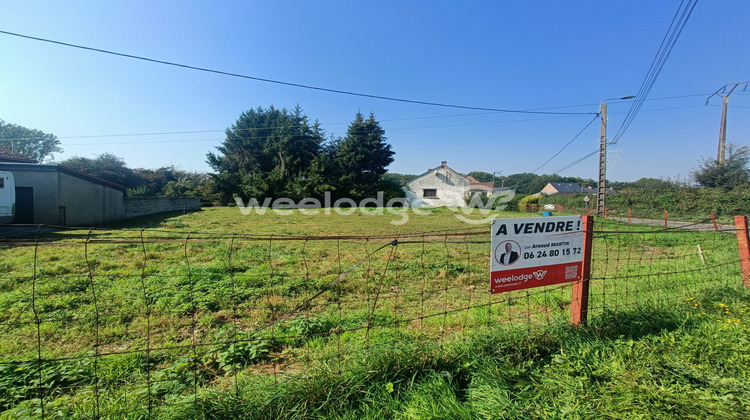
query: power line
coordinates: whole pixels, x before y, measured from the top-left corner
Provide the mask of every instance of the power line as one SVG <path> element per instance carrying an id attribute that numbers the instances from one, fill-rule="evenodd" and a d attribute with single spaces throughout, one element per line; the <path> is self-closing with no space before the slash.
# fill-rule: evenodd
<path id="1" fill-rule="evenodd" d="M 583 157 L 564 167 L 553 172 L 554 173 L 560 172 L 573 166 L 587 159 L 597 153 L 599 153 L 598 148 L 595 152 L 588 154 Z M 671 107 L 652 109 L 646 110 L 645 112 L 659 111 L 664 110 L 682 109 L 689 108 L 694 108 L 705 107 L 698 105 L 694 105 L 692 106 L 675 107 Z M 607 142 L 608 145 L 612 145 L 616 143 L 612 140 Z M 697 96 L 696 94 L 692 96 Z"/>
<path id="2" fill-rule="evenodd" d="M 138 133 L 81 135 L 63 136 L 58 136 L 57 139 L 74 139 L 97 138 L 120 137 L 133 137 L 213 133 L 225 132 L 225 129 L 216 129 L 212 130 L 170 131 Z M 393 128 L 389 128 L 388 131 L 395 131 L 417 129 L 442 128 L 445 127 L 479 125 L 512 123 L 515 122 L 536 121 L 565 118 L 575 117 L 575 115 L 565 115 L 553 117 L 520 119 L 490 122 L 427 126 Z M 489 115 L 496 114 L 496 112 L 482 112 L 477 113 L 453 114 L 430 116 L 390 119 L 379 120 L 380 123 L 389 122 L 459 117 Z M 705 105 L 689 105 L 685 106 L 671 107 L 648 109 L 643 112 L 650 112 L 668 110 L 694 108 L 705 108 Z M 685 98 L 692 97 L 705 97 L 708 93 L 646 99 L 649 101 L 654 101 Z M 3 140 L 24 141 L 30 141 L 42 139 L 40 137 L 23 137 Z M 248 131 L 262 129 L 272 129 L 281 127 L 265 127 L 261 128 L 254 128 L 238 129 L 238 131 Z M 585 105 L 574 105 L 555 107 L 556 108 L 568 108 L 598 105 L 599 104 L 587 104 Z M 320 126 L 327 126 L 344 125 L 350 123 L 325 123 Z M 732 108 L 749 108 L 747 107 L 733 105 Z M 124 143 L 104 143 L 107 144 L 126 144 Z M 707 105 L 710 106 L 719 107 L 719 105 Z M 616 112 L 610 112 L 610 114 L 619 114 Z M 73 145 L 85 145 L 83 143 Z M 291 128 L 302 127 L 300 126 L 295 126 Z M 599 114 L 594 114 L 596 118 Z"/>
<path id="3" fill-rule="evenodd" d="M 398 131 L 470 126 L 513 123 L 517 122 L 538 121 L 556 119 L 571 118 L 576 116 L 554 116 L 556 117 L 522 119 L 490 122 L 458 124 L 449 124 L 426 126 L 388 128 L 388 132 Z M 139 141 L 127 142 L 108 142 L 86 143 L 70 143 L 64 144 L 65 147 L 72 146 L 118 145 L 135 144 L 167 143 L 192 142 L 221 141 L 224 139 L 218 138 L 210 138 L 212 139 L 160 140 Z M 140 136 L 159 135 L 190 134 L 218 132 L 222 132 L 225 130 L 200 130 L 198 131 L 184 131 L 149 133 L 127 134 L 95 135 L 58 137 L 61 139 L 69 139 L 94 138 Z M 702 105 L 660 108 L 645 110 L 645 112 L 691 108 L 706 108 Z M 284 127 L 260 127 L 256 128 L 237 129 L 243 131 L 263 130 Z M 382 121 L 400 121 L 418 119 L 422 118 L 406 118 L 408 119 L 386 120 Z M 35 140 L 40 138 L 17 138 L 8 140 Z M 576 135 L 568 144 L 572 143 L 583 131 Z M 594 115 L 592 121 L 597 119 L 599 115 Z M 584 130 L 593 123 L 588 122 Z M 440 118 L 438 117 L 423 117 L 426 118 Z M 557 156 L 562 150 L 559 151 L 553 158 Z M 734 106 L 738 109 L 743 107 Z"/>
<path id="4" fill-rule="evenodd" d="M 622 124 L 609 144 L 616 144 L 632 123 L 649 94 L 657 78 L 664 66 L 671 52 L 695 7 L 697 0 L 682 0 L 678 9 L 673 18 L 668 30 L 663 39 L 655 57 L 639 90 Z M 554 172 L 555 173 L 565 170 L 599 153 L 599 149 Z"/>
<path id="5" fill-rule="evenodd" d="M 612 143 L 617 143 L 632 123 L 651 90 L 671 53 L 671 52 L 695 7 L 698 0 L 682 0 L 678 9 L 666 33 L 647 73 L 637 93 L 629 111 L 620 127 L 613 138 Z"/>
<path id="6" fill-rule="evenodd" d="M 490 122 L 480 123 L 451 124 L 428 126 L 389 128 L 387 132 L 410 130 L 415 130 L 439 128 L 499 124 L 530 121 L 534 121 L 567 118 L 571 118 L 575 116 L 559 116 L 553 117 Z M 219 141 L 224 139 L 211 138 L 213 139 L 166 140 L 133 141 L 131 142 L 108 142 L 86 143 L 69 143 L 64 145 L 65 147 L 72 146 L 118 145 L 128 144 L 173 143 L 184 142 Z M 108 135 L 94 136 L 80 136 L 60 137 L 60 139 L 85 138 L 118 137 L 125 137 L 129 135 Z M 206 131 L 184 132 L 158 133 L 154 133 L 155 135 L 162 134 L 178 134 L 215 132 L 224 130 L 208 130 Z M 239 131 L 266 130 L 276 128 L 285 128 L 283 127 L 259 127 L 257 128 L 239 129 Z M 18 138 L 16 139 L 8 139 L 9 141 L 24 140 L 28 141 L 39 139 L 37 138 Z M 133 136 L 143 136 L 151 134 L 135 134 Z M 256 138 L 267 138 L 271 136 L 255 137 Z M 360 131 L 365 134 L 368 131 Z M 594 115 L 594 120 L 598 117 Z"/>
<path id="7" fill-rule="evenodd" d="M 556 157 L 563 151 L 585 131 L 600 115 L 597 115 L 581 130 L 567 143 L 556 153 L 550 158 L 541 165 L 530 172 L 534 173 L 546 165 Z"/>
<path id="8" fill-rule="evenodd" d="M 592 122 L 589 122 L 584 129 L 580 132 L 559 151 L 547 161 L 539 167 L 530 172 L 535 172 L 543 167 L 552 160 L 556 157 L 576 139 Z M 658 111 L 678 109 L 697 108 L 702 108 L 705 106 L 697 105 L 690 105 L 692 106 L 672 107 L 658 108 L 645 110 L 645 112 L 649 112 Z M 582 158 L 554 172 L 555 173 L 566 169 L 592 156 L 594 154 L 588 154 Z M 669 98 L 655 98 L 651 100 L 654 100 L 680 98 L 680 97 L 673 97 Z M 698 96 L 703 96 L 701 95 L 686 95 L 681 97 Z M 609 140 L 608 145 L 612 145 L 615 143 Z M 735 106 L 732 108 L 744 108 L 739 106 Z"/>
<path id="9" fill-rule="evenodd" d="M 354 92 L 308 85 L 252 76 L 212 69 L 155 59 L 140 56 L 74 44 L 0 30 L 0 34 L 4 34 L 17 37 L 69 47 L 143 61 L 192 70 L 251 80 L 287 86 L 299 88 L 367 98 L 397 102 L 441 107 L 463 109 L 510 113 L 535 114 L 589 115 L 596 114 L 591 112 L 561 112 L 516 110 L 469 106 L 423 101 Z"/>
<path id="10" fill-rule="evenodd" d="M 113 145 L 120 145 L 143 144 L 154 144 L 175 143 L 198 142 L 219 142 L 224 139 L 218 138 L 211 138 L 209 139 L 187 139 L 165 140 L 134 141 L 122 142 L 107 142 L 85 143 L 75 143 L 65 144 L 64 147 L 77 146 L 88 146 Z"/>
<path id="11" fill-rule="evenodd" d="M 557 173 L 567 169 L 591 157 L 599 153 L 598 149 L 594 151 L 577 160 L 572 163 L 565 166 L 553 172 L 553 173 Z"/>

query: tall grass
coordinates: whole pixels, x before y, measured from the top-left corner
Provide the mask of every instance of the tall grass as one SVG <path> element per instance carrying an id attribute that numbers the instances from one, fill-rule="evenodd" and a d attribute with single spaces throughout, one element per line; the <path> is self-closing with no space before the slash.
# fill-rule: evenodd
<path id="1" fill-rule="evenodd" d="M 441 349 L 435 342 L 415 336 L 401 336 L 396 344 L 366 354 L 341 370 L 321 364 L 308 376 L 271 384 L 268 378 L 246 378 L 242 382 L 239 398 L 228 398 L 226 393 L 206 392 L 200 396 L 200 402 L 171 413 L 174 418 L 200 416 L 211 418 L 415 418 L 654 418 L 694 419 L 715 418 L 746 418 L 750 409 L 750 389 L 747 323 L 750 304 L 750 292 L 739 288 L 701 291 L 695 298 L 683 304 L 604 314 L 593 319 L 591 329 L 578 328 L 559 323 L 531 332 L 524 328 L 495 326 L 452 341 Z M 727 322 L 725 307 L 730 309 L 733 322 Z M 690 303 L 696 300 L 701 302 L 699 311 Z"/>
<path id="2" fill-rule="evenodd" d="M 747 323 L 750 295 L 740 285 L 734 238 L 727 234 L 667 232 L 613 223 L 602 225 L 595 240 L 590 327 L 569 327 L 570 286 L 564 285 L 496 295 L 487 295 L 488 237 L 418 234 L 393 247 L 381 234 L 467 231 L 448 209 L 425 216 L 412 215 L 409 224 L 393 227 L 393 215 L 241 216 L 236 208 L 212 210 L 155 221 L 151 228 L 60 232 L 40 242 L 34 237 L 0 248 L 0 305 L 0 418 L 243 418 L 589 418 L 593 417 L 662 418 L 742 418 L 747 412 L 748 382 Z M 367 235 L 371 238 L 309 239 L 317 234 Z M 279 231 L 297 238 L 286 241 Z M 696 253 L 696 244 L 702 245 L 701 259 Z"/>

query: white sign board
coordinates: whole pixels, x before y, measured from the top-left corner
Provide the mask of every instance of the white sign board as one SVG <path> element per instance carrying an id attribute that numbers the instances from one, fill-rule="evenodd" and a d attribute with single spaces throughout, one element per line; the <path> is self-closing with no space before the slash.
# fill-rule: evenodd
<path id="1" fill-rule="evenodd" d="M 492 247 L 490 278 L 490 292 L 495 293 L 574 281 L 580 278 L 583 259 L 583 221 L 581 216 L 560 216 L 558 217 L 545 217 L 493 219 L 491 230 L 492 237 L 491 241 Z"/>

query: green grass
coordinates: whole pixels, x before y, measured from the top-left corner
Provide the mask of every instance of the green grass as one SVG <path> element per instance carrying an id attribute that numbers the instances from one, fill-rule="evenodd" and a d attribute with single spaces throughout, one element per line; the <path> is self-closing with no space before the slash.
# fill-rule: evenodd
<path id="1" fill-rule="evenodd" d="M 688 304 L 671 308 L 655 308 L 604 314 L 593 321 L 590 329 L 576 328 L 560 323 L 532 332 L 519 328 L 495 328 L 483 330 L 440 347 L 431 341 L 412 336 L 401 336 L 391 345 L 363 355 L 340 370 L 324 365 L 318 366 L 309 377 L 292 379 L 273 385 L 265 378 L 242 378 L 238 394 L 209 392 L 199 394 L 199 401 L 173 413 L 174 418 L 207 415 L 212 418 L 250 417 L 255 418 L 556 418 L 728 418 L 746 418 L 750 408 L 747 399 L 750 395 L 748 341 L 745 312 L 750 308 L 750 293 L 743 289 L 727 288 L 702 294 L 703 304 L 714 309 L 702 316 Z M 740 321 L 725 323 L 725 307 L 731 307 Z"/>
<path id="2" fill-rule="evenodd" d="M 665 418 L 747 418 L 748 376 L 747 323 L 750 294 L 740 286 L 735 237 L 726 234 L 671 232 L 599 221 L 594 247 L 589 328 L 570 327 L 567 321 L 572 290 L 568 284 L 488 296 L 489 225 L 466 225 L 445 208 L 424 216 L 409 213 L 409 222 L 398 226 L 389 222 L 405 218 L 397 214 L 241 215 L 237 208 L 225 208 L 125 222 L 114 229 L 60 232 L 22 239 L 0 248 L 0 378 L 0 418 L 27 418 L 44 417 L 169 418 Z M 383 235 L 414 234 L 394 247 Z M 488 235 L 444 235 L 468 230 Z"/>

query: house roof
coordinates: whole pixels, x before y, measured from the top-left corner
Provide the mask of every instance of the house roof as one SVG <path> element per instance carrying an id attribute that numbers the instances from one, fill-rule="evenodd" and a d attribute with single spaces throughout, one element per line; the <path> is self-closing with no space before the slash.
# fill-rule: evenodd
<path id="1" fill-rule="evenodd" d="M 597 194 L 597 188 L 586 187 L 582 187 L 576 183 L 562 183 L 552 182 L 547 185 L 551 186 L 559 193 L 570 193 L 568 194 L 576 193 Z M 605 190 L 605 194 L 616 194 L 619 193 L 611 187 Z"/>
<path id="2" fill-rule="evenodd" d="M 104 179 L 62 166 L 57 165 L 57 170 L 62 173 L 63 173 L 98 184 L 111 188 L 122 191 L 127 191 L 127 187 Z"/>
<path id="3" fill-rule="evenodd" d="M 470 182 L 472 181 L 467 178 L 467 175 L 458 172 L 451 168 L 447 166 L 447 162 L 443 161 L 441 165 L 434 168 L 430 168 L 424 173 L 407 182 L 407 186 L 413 183 L 418 180 L 430 175 L 434 176 L 438 171 L 442 169 L 449 173 L 453 173 L 462 178 L 466 178 Z"/>
<path id="4" fill-rule="evenodd" d="M 494 188 L 490 186 L 486 185 L 483 185 L 486 183 L 471 183 L 470 186 L 469 190 L 472 191 L 494 191 Z"/>
<path id="5" fill-rule="evenodd" d="M 596 189 L 586 187 L 586 188 L 581 187 L 578 183 L 568 183 L 552 182 L 548 184 L 550 185 L 559 193 L 596 193 Z"/>
<path id="6" fill-rule="evenodd" d="M 0 162 L 7 162 L 30 163 L 36 163 L 36 160 L 14 152 L 4 146 L 0 146 Z"/>
<path id="7" fill-rule="evenodd" d="M 481 182 L 472 176 L 461 173 L 447 166 L 447 162 L 443 161 L 440 166 L 428 169 L 427 171 L 408 182 L 407 185 L 411 184 L 415 181 L 431 174 L 434 174 L 441 169 L 455 174 L 469 181 L 469 191 L 495 191 L 494 182 Z"/>
<path id="8" fill-rule="evenodd" d="M 101 178 L 83 173 L 72 169 L 57 165 L 51 165 L 14 162 L 4 162 L 0 159 L 0 170 L 11 171 L 27 171 L 50 172 L 57 172 L 62 173 L 97 184 L 121 191 L 126 191 L 126 187 L 119 184 L 108 181 Z"/>
<path id="9" fill-rule="evenodd" d="M 480 182 L 476 181 L 478 182 L 471 182 L 470 185 L 470 191 L 494 191 L 494 183 L 492 182 Z"/>

